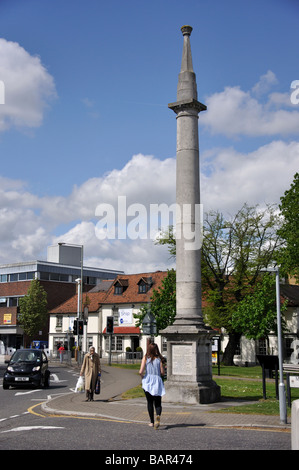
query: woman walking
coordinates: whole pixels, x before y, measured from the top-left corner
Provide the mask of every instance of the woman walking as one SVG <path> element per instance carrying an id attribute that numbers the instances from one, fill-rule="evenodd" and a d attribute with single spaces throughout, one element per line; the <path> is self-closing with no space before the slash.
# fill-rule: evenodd
<path id="1" fill-rule="evenodd" d="M 161 398 L 165 393 L 164 384 L 161 377 L 164 373 L 163 358 L 159 351 L 157 344 L 151 342 L 148 346 L 146 355 L 142 358 L 141 366 L 139 372 L 142 378 L 142 387 L 145 393 L 147 401 L 147 407 L 150 419 L 150 423 L 149 426 L 154 426 L 156 430 L 160 425 L 160 420 L 162 409 Z M 156 411 L 156 420 L 154 423 L 154 407 Z M 144 371 L 145 373 L 143 378 Z"/>
<path id="2" fill-rule="evenodd" d="M 101 371 L 100 359 L 99 354 L 95 353 L 95 349 L 92 345 L 89 350 L 89 352 L 84 357 L 84 358 L 80 373 L 80 376 L 85 375 L 85 379 L 86 401 L 94 401 L 93 398 L 95 388 L 97 383 L 98 375 Z"/>

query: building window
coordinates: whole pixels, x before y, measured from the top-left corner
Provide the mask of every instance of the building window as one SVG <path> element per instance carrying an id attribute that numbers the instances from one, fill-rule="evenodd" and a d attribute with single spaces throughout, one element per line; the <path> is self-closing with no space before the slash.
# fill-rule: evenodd
<path id="1" fill-rule="evenodd" d="M 111 335 L 111 351 L 114 352 L 122 352 L 123 350 L 123 338 L 124 337 L 120 336 Z M 105 341 L 105 348 L 106 352 L 109 352 L 110 348 L 110 337 L 106 336 Z"/>
<path id="2" fill-rule="evenodd" d="M 119 279 L 121 280 L 117 280 L 114 285 L 114 294 L 116 295 L 120 295 L 125 292 L 128 286 L 128 279 Z"/>
<path id="3" fill-rule="evenodd" d="M 13 282 L 26 280 L 30 280 L 34 279 L 34 272 L 24 272 L 20 273 L 4 274 L 0 275 L 0 282 Z"/>
<path id="4" fill-rule="evenodd" d="M 62 325 L 63 319 L 62 315 L 60 315 L 56 317 L 56 330 L 62 330 Z"/>
<path id="5" fill-rule="evenodd" d="M 83 279 L 84 284 L 91 285 L 96 285 L 96 278 L 91 276 L 84 276 Z"/>
<path id="6" fill-rule="evenodd" d="M 51 275 L 47 272 L 40 272 L 40 280 L 49 280 L 50 276 Z"/>
<path id="7" fill-rule="evenodd" d="M 55 273 L 44 272 L 40 272 L 40 280 L 47 280 L 65 282 L 69 282 L 69 277 L 67 274 Z M 74 276 L 74 277 L 76 280 L 78 276 Z"/>
<path id="8" fill-rule="evenodd" d="M 0 308 L 3 307 L 7 307 L 7 298 L 5 297 L 1 297 L 0 300 Z"/>
<path id="9" fill-rule="evenodd" d="M 65 337 L 54 337 L 53 343 L 54 341 L 53 348 L 54 352 L 55 350 L 57 351 L 60 346 L 63 345 L 65 346 L 65 341 L 66 341 Z"/>
<path id="10" fill-rule="evenodd" d="M 264 339 L 259 339 L 258 342 L 258 354 L 261 355 L 266 355 L 267 353 L 267 347 L 266 340 Z"/>
<path id="11" fill-rule="evenodd" d="M 9 307 L 13 307 L 18 306 L 18 297 L 10 297 L 8 300 L 8 305 Z"/>
<path id="12" fill-rule="evenodd" d="M 114 287 L 114 294 L 117 295 L 121 295 L 123 292 L 123 287 L 121 285 L 117 284 Z"/>
<path id="13" fill-rule="evenodd" d="M 119 318 L 119 312 L 117 307 L 114 307 L 112 310 L 113 322 L 114 326 L 118 326 Z"/>
<path id="14" fill-rule="evenodd" d="M 148 289 L 148 287 L 146 283 L 142 282 L 141 282 L 138 287 L 139 287 L 139 288 L 138 292 L 144 294 L 142 293 L 146 293 Z"/>

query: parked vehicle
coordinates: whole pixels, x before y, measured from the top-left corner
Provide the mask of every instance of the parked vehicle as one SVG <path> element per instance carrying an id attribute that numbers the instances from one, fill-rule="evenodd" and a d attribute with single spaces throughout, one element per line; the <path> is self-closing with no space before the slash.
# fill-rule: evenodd
<path id="1" fill-rule="evenodd" d="M 15 351 L 10 360 L 5 362 L 9 364 L 8 365 L 4 374 L 3 381 L 3 389 L 7 389 L 11 386 L 15 387 L 20 386 L 24 387 L 24 385 L 32 385 L 36 387 L 44 386 L 45 387 L 49 386 L 49 379 L 50 373 L 48 369 L 48 358 L 43 350 L 31 349 L 20 349 Z"/>

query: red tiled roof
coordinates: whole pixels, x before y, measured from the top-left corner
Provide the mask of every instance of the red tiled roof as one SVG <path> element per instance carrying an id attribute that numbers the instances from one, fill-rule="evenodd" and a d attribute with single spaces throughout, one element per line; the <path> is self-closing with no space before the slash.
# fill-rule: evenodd
<path id="1" fill-rule="evenodd" d="M 90 302 L 88 306 L 89 312 L 95 312 L 99 309 L 100 305 L 106 304 L 142 304 L 149 303 L 154 289 L 157 290 L 162 284 L 163 279 L 167 276 L 167 271 L 158 271 L 151 273 L 129 274 L 130 275 L 120 274 L 117 276 L 107 292 L 93 292 L 83 293 L 83 306 L 87 295 Z M 65 302 L 54 309 L 49 312 L 51 313 L 61 314 L 66 313 L 76 313 L 78 298 L 76 294 Z M 139 293 L 139 281 L 146 279 L 150 287 L 147 293 Z M 124 289 L 123 293 L 118 295 L 113 293 L 115 284 L 122 285 Z"/>
<path id="2" fill-rule="evenodd" d="M 140 334 L 141 332 L 139 327 L 125 327 L 122 326 L 118 327 L 114 327 L 114 333 L 117 334 Z M 106 332 L 106 326 L 103 331 L 103 334 L 107 333 Z"/>
<path id="3" fill-rule="evenodd" d="M 153 294 L 153 289 L 157 290 L 162 284 L 163 279 L 167 276 L 167 271 L 157 271 L 152 273 L 143 273 L 127 275 L 123 275 L 119 274 L 115 279 L 112 285 L 108 291 L 107 296 L 105 300 L 105 304 L 109 304 L 142 303 L 146 303 L 150 302 L 151 297 Z M 138 293 L 138 284 L 141 279 L 145 279 L 149 282 L 150 277 L 152 284 L 148 292 L 144 293 Z M 125 287 L 123 294 L 114 294 L 114 287 L 118 282 Z M 128 281 L 127 288 L 126 285 L 123 281 Z"/>
<path id="4" fill-rule="evenodd" d="M 83 306 L 85 305 L 86 301 L 90 302 L 87 304 L 89 312 L 97 312 L 99 308 L 100 304 L 102 304 L 106 296 L 106 292 L 88 292 L 83 294 Z M 50 311 L 50 313 L 76 313 L 78 306 L 78 298 L 77 294 L 72 297 L 57 307 Z"/>

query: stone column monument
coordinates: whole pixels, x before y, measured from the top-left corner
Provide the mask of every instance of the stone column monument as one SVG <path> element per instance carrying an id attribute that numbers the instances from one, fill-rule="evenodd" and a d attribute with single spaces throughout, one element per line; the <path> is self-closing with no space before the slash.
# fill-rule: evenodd
<path id="1" fill-rule="evenodd" d="M 201 302 L 201 252 L 202 230 L 199 177 L 198 113 L 208 108 L 197 100 L 197 92 L 196 77 L 193 69 L 190 42 L 191 26 L 183 26 L 181 30 L 184 38 L 181 71 L 179 75 L 177 91 L 177 101 L 168 105 L 177 115 L 177 150 L 176 173 L 176 309 L 175 323 L 159 333 L 167 338 L 167 381 L 165 382 L 166 394 L 163 400 L 169 402 L 194 403 L 212 403 L 220 400 L 220 388 L 212 379 L 212 364 L 211 341 L 212 332 L 206 327 L 203 320 Z"/>

